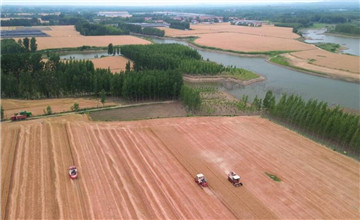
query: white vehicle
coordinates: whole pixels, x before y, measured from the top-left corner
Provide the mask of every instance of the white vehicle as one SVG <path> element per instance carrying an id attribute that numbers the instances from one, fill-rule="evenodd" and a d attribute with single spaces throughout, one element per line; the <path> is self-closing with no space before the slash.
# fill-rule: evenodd
<path id="1" fill-rule="evenodd" d="M 240 176 L 236 174 L 236 173 L 232 171 L 232 173 L 231 171 L 228 175 L 228 180 L 235 186 L 242 186 L 243 184 L 244 183 L 240 182 Z"/>

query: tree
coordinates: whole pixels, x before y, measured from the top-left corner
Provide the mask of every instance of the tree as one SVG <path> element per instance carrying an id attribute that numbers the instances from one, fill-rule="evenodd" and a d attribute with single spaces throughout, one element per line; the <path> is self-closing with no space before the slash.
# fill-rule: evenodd
<path id="1" fill-rule="evenodd" d="M 273 94 L 272 91 L 269 90 L 269 92 L 268 90 L 263 101 L 263 105 L 264 109 L 270 109 L 272 102 L 276 100 L 273 98 Z"/>
<path id="2" fill-rule="evenodd" d="M 126 71 L 130 71 L 131 69 L 131 65 L 129 60 L 126 64 Z"/>
<path id="3" fill-rule="evenodd" d="M 35 52 L 37 49 L 37 45 L 35 37 L 32 37 L 30 42 L 30 46 L 31 52 Z"/>
<path id="4" fill-rule="evenodd" d="M 5 119 L 4 118 L 4 110 L 1 104 L 1 111 L 0 109 L 1 113 L 1 120 Z"/>
<path id="5" fill-rule="evenodd" d="M 52 111 L 51 106 L 47 106 L 47 108 L 43 110 L 44 114 L 49 115 L 53 114 L 52 113 Z"/>
<path id="6" fill-rule="evenodd" d="M 104 105 L 106 98 L 105 90 L 103 88 L 100 93 L 100 100 L 103 106 L 104 106 Z"/>
<path id="7" fill-rule="evenodd" d="M 79 104 L 75 102 L 73 106 L 71 106 L 71 110 L 74 111 L 78 111 L 79 109 Z"/>
<path id="8" fill-rule="evenodd" d="M 111 42 L 108 46 L 108 54 L 113 54 L 114 50 L 113 45 Z"/>
<path id="9" fill-rule="evenodd" d="M 24 38 L 23 43 L 24 46 L 27 51 L 29 51 L 29 45 L 30 47 L 29 40 L 26 36 L 26 38 Z"/>

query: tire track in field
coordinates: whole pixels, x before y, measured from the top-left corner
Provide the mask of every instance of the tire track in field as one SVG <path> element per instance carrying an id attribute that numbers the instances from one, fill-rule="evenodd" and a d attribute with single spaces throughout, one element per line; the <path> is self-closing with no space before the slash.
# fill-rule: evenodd
<path id="1" fill-rule="evenodd" d="M 146 218 L 150 216 L 145 205 L 143 205 L 141 201 L 136 201 L 136 198 L 141 198 L 141 196 L 137 190 L 131 189 L 135 186 L 139 184 L 134 181 L 133 182 L 133 178 L 131 178 L 133 174 L 130 172 L 129 164 L 120 164 L 119 160 L 122 156 L 122 152 L 120 150 L 121 147 L 118 141 L 115 137 L 116 130 L 113 128 L 108 128 L 104 131 L 107 138 L 111 142 L 111 146 L 114 146 L 112 150 L 114 151 L 114 158 L 109 153 L 108 157 L 109 156 L 113 164 L 113 168 L 117 176 L 117 182 L 122 188 L 124 192 L 119 188 L 117 188 L 123 199 L 122 203 L 125 204 L 127 216 L 124 216 L 124 218 L 138 218 L 142 219 Z M 121 173 L 124 168 L 124 174 Z M 122 165 L 122 170 L 119 166 Z M 131 183 L 130 185 L 127 183 Z"/>
<path id="2" fill-rule="evenodd" d="M 157 161 L 166 155 L 155 155 L 154 151 L 155 149 L 150 147 L 150 146 L 154 147 L 149 137 L 143 138 L 143 129 L 138 130 L 136 136 L 133 132 L 133 128 L 128 131 L 135 141 L 136 142 L 143 147 L 140 149 L 142 150 L 138 149 L 141 153 L 147 165 L 152 161 L 152 163 L 149 167 L 150 170 L 155 179 L 159 181 L 159 186 L 161 189 L 161 191 L 172 208 L 172 209 L 175 214 L 177 219 L 185 219 L 185 210 L 179 210 L 183 207 L 179 204 L 178 205 L 175 198 L 177 193 L 170 187 L 166 187 L 165 183 L 169 183 L 173 179 L 163 177 L 165 176 L 160 174 L 165 170 L 162 164 Z M 154 161 L 153 158 L 160 158 Z M 158 149 L 156 152 L 159 153 Z"/>
<path id="3" fill-rule="evenodd" d="M 225 203 L 225 205 L 235 213 L 238 218 L 245 218 L 244 213 L 241 213 L 238 207 L 246 207 L 249 212 L 256 218 L 268 218 L 275 219 L 276 217 L 271 210 L 264 206 L 264 204 L 250 193 L 246 188 L 241 188 L 241 196 L 237 193 L 231 188 L 229 186 L 234 187 L 224 178 L 220 178 L 218 174 L 212 170 L 214 169 L 208 166 L 208 162 L 205 162 L 201 165 L 205 168 L 213 175 L 209 176 L 215 179 L 217 179 L 216 183 L 221 183 L 222 187 L 217 187 L 217 185 L 209 183 L 209 188 L 214 188 L 214 192 L 221 201 Z M 195 132 L 187 132 L 194 130 L 194 126 L 185 125 L 176 127 L 178 131 L 185 134 L 196 146 L 200 147 L 201 152 L 205 152 L 209 153 L 209 146 L 213 145 L 212 138 L 210 142 L 207 133 Z M 203 126 L 196 126 L 195 130 L 205 130 L 201 128 Z M 212 123 L 208 123 L 205 127 L 209 130 L 209 126 Z M 257 211 L 260 205 L 262 212 Z M 194 135 L 201 135 L 198 137 Z M 237 204 L 240 202 L 242 204 Z"/>
<path id="4" fill-rule="evenodd" d="M 191 176 L 195 176 L 195 174 L 199 173 L 200 169 L 202 173 L 205 170 L 202 162 L 200 159 L 194 160 L 187 160 L 188 157 L 175 149 L 175 147 L 167 147 L 170 152 L 172 152 L 172 153 L 185 168 L 190 174 Z M 225 209 L 230 212 L 232 216 L 236 216 L 236 212 L 228 206 L 221 200 L 217 197 L 215 195 L 212 191 L 208 190 L 207 189 L 207 194 L 211 194 L 211 196 L 215 197 L 217 201 L 222 204 Z M 220 213 L 211 213 L 210 217 L 211 216 L 219 216 L 221 219 Z M 170 144 L 168 143 L 166 144 L 163 142 L 166 147 Z M 181 139 L 179 139 L 175 142 L 181 142 Z M 160 136 L 155 135 L 160 139 L 161 140 Z M 223 210 L 218 210 L 223 213 Z M 179 126 L 183 126 L 185 124 L 183 124 Z M 160 130 L 161 133 L 164 130 Z M 173 150 L 174 151 L 176 152 L 174 154 Z"/>
<path id="5" fill-rule="evenodd" d="M 285 198 L 287 199 L 282 202 L 284 206 L 277 207 L 275 211 L 281 216 L 286 216 L 289 218 L 309 218 L 309 216 L 323 216 L 326 218 L 334 218 L 328 212 L 324 213 L 322 206 L 325 205 L 321 201 L 321 197 L 317 197 L 316 194 L 327 195 L 326 189 L 322 188 L 316 192 L 311 192 L 312 187 L 304 187 L 301 181 L 293 183 L 287 183 L 287 180 L 280 176 L 284 183 L 276 184 L 269 179 L 264 181 L 262 181 L 268 185 L 274 185 L 271 189 L 274 196 L 264 198 L 263 192 L 259 191 L 258 198 L 269 199 L 266 203 L 267 204 L 271 203 L 275 196 L 281 201 Z M 267 134 L 266 127 L 260 126 L 246 125 L 248 129 L 247 130 L 237 129 L 228 129 L 227 132 L 229 134 L 228 138 L 231 139 L 230 136 L 241 137 L 241 139 L 234 139 L 233 143 L 228 142 L 228 147 L 241 157 L 241 153 L 247 155 L 247 164 L 252 161 L 263 161 L 261 169 L 265 171 L 271 166 L 273 171 L 277 171 L 282 170 L 285 165 L 281 165 L 281 161 L 277 161 L 277 158 L 272 158 L 271 156 L 271 152 L 265 153 L 255 153 L 258 152 L 267 151 L 271 148 L 258 148 L 262 143 L 254 142 L 251 148 L 248 146 L 244 146 L 242 142 L 251 143 L 252 139 L 247 140 L 246 136 L 250 133 Z M 287 152 L 291 149 L 292 142 L 288 147 L 284 138 L 283 144 L 269 147 L 282 149 L 280 151 L 286 154 L 277 154 L 278 158 L 290 158 L 294 156 Z M 257 139 L 266 140 L 270 143 L 277 143 L 279 138 L 283 139 L 282 136 L 287 135 L 288 131 L 284 130 L 284 133 L 279 136 L 263 137 L 259 136 Z M 296 202 L 301 194 L 309 205 L 314 202 L 316 203 L 309 208 L 305 208 Z M 306 176 L 307 174 L 296 170 L 292 170 L 290 175 L 299 176 Z M 222 129 L 223 125 L 218 124 L 214 130 L 209 130 L 210 134 L 214 135 L 218 129 Z M 299 164 L 298 167 L 302 167 L 306 169 L 314 170 L 309 165 L 303 164 L 304 165 Z M 220 139 L 216 137 L 214 141 L 220 145 L 222 144 Z M 335 201 L 327 201 L 334 207 L 336 207 Z M 301 157 L 293 162 L 291 166 L 301 160 Z M 311 195 L 312 198 L 304 197 L 306 194 Z M 287 193 L 290 189 L 294 193 Z M 243 146 L 240 149 L 234 146 Z M 307 188 L 306 192 L 303 190 L 302 188 Z M 286 196 L 281 194 L 286 193 Z M 266 157 L 262 155 L 269 155 Z M 298 212 L 300 208 L 302 211 Z M 285 201 L 291 201 L 290 203 Z"/>
<path id="6" fill-rule="evenodd" d="M 155 146 L 162 146 L 158 148 L 160 149 L 159 150 L 165 151 L 173 157 L 176 161 L 182 169 L 186 172 L 188 176 L 190 176 L 191 180 L 193 180 L 194 173 L 197 173 L 195 168 L 191 166 L 191 164 L 187 162 L 186 158 L 182 156 L 179 152 L 174 149 L 170 150 L 168 146 L 163 142 L 151 128 L 148 128 L 148 132 L 150 133 L 149 138 L 153 139 L 154 143 L 156 143 Z M 188 216 L 185 217 L 188 218 L 193 219 L 200 218 L 205 218 L 204 213 L 208 214 L 207 213 L 211 210 L 206 209 L 205 211 L 203 206 L 200 207 L 189 198 L 188 199 L 187 196 L 185 193 L 186 189 L 183 188 L 178 192 L 182 194 L 179 197 L 179 201 L 185 198 L 187 198 L 187 200 L 184 204 L 186 207 L 188 211 Z M 193 184 L 197 186 L 193 181 L 189 181 L 188 184 Z M 197 194 L 196 193 L 197 197 L 201 197 L 201 195 Z M 192 207 L 198 207 L 194 210 L 191 210 L 194 208 Z M 179 156 L 181 157 L 181 161 L 179 160 Z M 206 189 L 202 188 L 200 188 L 204 190 Z M 175 154 L 172 152 L 175 151 Z M 195 192 L 193 192 L 194 196 Z"/>
<path id="7" fill-rule="evenodd" d="M 137 155 L 137 151 L 134 153 L 132 153 L 134 147 L 138 149 L 135 142 L 129 137 L 128 128 L 125 128 L 116 133 L 116 134 L 122 143 L 125 157 L 129 159 L 130 165 L 136 169 L 133 169 L 132 175 L 135 177 L 137 184 L 142 184 L 142 183 L 150 182 L 151 180 L 156 181 L 149 173 L 148 169 L 143 163 L 145 162 L 141 158 L 141 156 Z M 156 217 L 154 218 L 160 219 L 169 218 L 169 217 L 165 208 L 167 205 L 162 202 L 158 197 L 156 192 L 160 190 L 156 184 L 154 184 L 147 188 L 140 187 L 143 191 L 147 197 L 146 201 L 152 201 L 150 204 L 153 213 Z M 140 177 L 144 176 L 148 177 L 146 182 L 142 179 L 139 179 L 138 176 Z M 119 133 L 122 133 L 121 137 L 120 138 Z M 123 142 L 126 141 L 128 145 Z M 153 205 L 154 202 L 156 206 Z M 131 147 L 127 147 L 130 145 Z"/>
<path id="8" fill-rule="evenodd" d="M 96 179 L 94 183 L 95 196 L 91 198 L 96 201 L 97 205 L 93 206 L 97 210 L 93 211 L 97 218 L 113 218 L 117 215 L 120 215 L 119 210 L 114 207 L 114 202 L 116 208 L 117 204 L 116 199 L 113 192 L 108 192 L 112 188 L 104 187 L 102 186 L 111 186 L 112 181 L 109 177 L 108 172 L 105 166 L 104 161 L 104 149 L 107 145 L 102 143 L 101 132 L 99 128 L 95 126 L 93 126 L 87 130 L 89 130 L 90 139 L 94 143 L 90 145 L 88 157 L 92 159 L 92 163 L 85 167 L 89 170 L 85 171 L 89 173 L 92 177 L 94 174 Z M 97 186 L 99 180 L 100 186 Z M 106 210 L 102 209 L 106 206 Z"/>
<path id="9" fill-rule="evenodd" d="M 86 212 L 88 205 L 85 203 L 84 198 L 85 198 L 81 188 L 80 185 L 81 177 L 79 176 L 78 178 L 74 180 L 76 186 L 79 193 L 80 206 L 81 210 L 81 215 L 83 219 L 88 219 L 87 210 Z M 74 140 L 71 132 L 69 132 L 70 128 L 70 127 L 68 120 L 64 126 L 65 128 L 66 137 L 68 144 L 72 161 L 72 165 L 76 166 L 77 164 L 75 161 L 73 153 L 72 146 L 77 146 L 74 144 Z M 79 169 L 77 166 L 78 171 L 79 173 Z"/>
<path id="10" fill-rule="evenodd" d="M 6 172 L 5 175 L 9 176 L 9 182 L 4 180 L 5 184 L 2 181 L 1 188 L 1 205 L 2 209 L 1 214 L 3 220 L 6 220 L 9 214 L 11 209 L 9 208 L 10 198 L 12 194 L 13 182 L 15 177 L 14 176 L 15 165 L 18 159 L 17 158 L 19 146 L 22 136 L 23 131 L 23 127 L 22 126 L 18 129 L 13 129 L 13 133 L 15 133 L 14 137 L 15 139 L 15 144 L 14 150 L 12 154 L 10 152 L 10 157 L 8 157 L 9 161 L 12 161 L 11 166 L 7 170 L 11 171 L 10 172 Z M 5 167 L 2 167 L 1 175 L 4 175 L 3 171 Z M 5 160 L 5 157 L 0 159 Z M 13 142 L 14 140 L 13 138 L 11 142 Z M 4 148 L 4 145 L 2 145 L 2 148 Z M 15 131 L 19 130 L 19 132 Z M 3 134 L 2 137 L 4 138 Z"/>
<path id="11" fill-rule="evenodd" d="M 54 174 L 55 172 L 53 184 L 54 182 L 55 197 L 57 202 L 56 203 L 58 212 L 58 216 L 56 216 L 60 219 L 64 219 L 63 206 L 63 205 L 60 192 L 60 178 L 57 171 L 59 167 L 57 159 L 56 160 L 57 156 L 55 149 L 55 142 L 56 144 L 54 137 L 55 139 L 53 124 L 51 123 L 47 123 L 47 124 L 49 128 L 50 138 L 51 154 L 51 158 L 53 162 L 53 167 L 52 171 Z"/>
<path id="12" fill-rule="evenodd" d="M 122 218 L 127 218 L 122 215 L 122 211 L 125 211 L 119 209 L 120 205 L 120 204 L 124 204 L 123 202 L 124 200 L 122 196 L 122 201 L 116 196 L 114 195 L 120 193 L 120 191 L 118 185 L 116 184 L 113 169 L 111 169 L 111 167 L 110 163 L 111 159 L 109 159 L 109 152 L 112 148 L 109 148 L 109 144 L 107 138 L 104 138 L 103 134 L 103 130 L 97 125 L 93 125 L 91 129 L 92 131 L 96 130 L 97 133 L 96 140 L 97 145 L 94 149 L 99 158 L 103 158 L 101 162 L 99 161 L 101 168 L 103 171 L 104 178 L 105 178 L 107 182 L 109 187 L 108 186 L 109 192 L 111 189 L 111 196 L 112 194 L 111 201 L 112 201 L 110 206 L 110 203 L 108 209 L 115 210 L 112 212 L 112 216 L 119 216 Z M 130 219 L 130 216 L 126 217 Z M 106 198 L 110 199 L 109 197 Z M 130 210 L 125 210 L 128 211 Z"/>

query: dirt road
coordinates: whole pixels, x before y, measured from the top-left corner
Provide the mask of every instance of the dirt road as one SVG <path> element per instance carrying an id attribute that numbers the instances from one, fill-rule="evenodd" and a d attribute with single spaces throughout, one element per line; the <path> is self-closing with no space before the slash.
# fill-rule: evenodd
<path id="1" fill-rule="evenodd" d="M 128 122 L 88 122 L 84 115 L 71 115 L 71 116 L 2 124 L 1 174 L 1 219 L 121 219 L 139 218 L 154 219 L 222 219 L 247 218 L 265 219 L 351 218 L 359 218 L 359 184 L 358 162 L 332 151 L 277 125 L 258 117 L 178 118 Z M 226 173 L 232 169 L 241 175 L 244 186 L 235 188 L 226 180 Z M 194 183 L 193 176 L 200 171 L 208 177 L 209 189 L 203 190 Z M 79 170 L 79 179 L 70 181 L 66 169 L 71 165 L 76 165 Z M 274 174 L 281 178 L 282 182 L 275 182 L 265 175 L 265 171 Z"/>

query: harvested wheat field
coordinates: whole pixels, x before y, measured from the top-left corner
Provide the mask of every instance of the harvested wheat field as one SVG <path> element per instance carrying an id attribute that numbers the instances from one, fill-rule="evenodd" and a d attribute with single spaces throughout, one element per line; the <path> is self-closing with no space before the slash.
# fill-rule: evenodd
<path id="1" fill-rule="evenodd" d="M 108 56 L 110 57 L 106 57 L 93 59 L 90 60 L 93 62 L 95 68 L 103 68 L 107 69 L 110 68 L 110 71 L 114 73 L 118 73 L 126 70 L 126 64 L 129 60 L 131 64 L 130 66 L 132 67 L 133 66 L 132 62 L 128 59 L 122 56 Z"/>
<path id="2" fill-rule="evenodd" d="M 291 51 L 306 50 L 313 49 L 314 46 L 307 44 L 301 42 L 296 40 L 265 36 L 254 35 L 233 33 L 213 33 L 211 34 L 198 34 L 199 38 L 194 41 L 197 44 L 204 46 L 213 47 L 222 49 L 227 50 L 242 51 L 247 52 L 255 52 L 278 51 Z"/>
<path id="3" fill-rule="evenodd" d="M 272 25 L 264 25 L 261 27 L 252 27 L 232 25 L 229 23 L 217 23 L 213 24 L 198 24 L 190 26 L 191 30 L 183 30 L 168 28 L 158 28 L 164 30 L 165 30 L 165 36 L 178 37 L 191 36 L 195 36 L 199 34 L 224 33 L 234 33 L 254 35 L 270 37 L 276 37 L 281 38 L 292 39 L 299 38 L 299 35 L 292 32 L 292 28 L 281 27 L 277 27 Z"/>
<path id="4" fill-rule="evenodd" d="M 120 36 L 82 36 L 60 37 L 42 37 L 37 38 L 38 50 L 48 49 L 61 48 L 67 48 L 80 47 L 85 45 L 88 46 L 106 47 L 111 43 L 114 45 L 118 45 L 141 44 L 150 44 L 151 42 L 137 37 L 126 35 L 122 35 Z"/>
<path id="5" fill-rule="evenodd" d="M 106 47 L 111 43 L 114 45 L 144 44 L 150 44 L 151 42 L 140 38 L 128 35 L 114 36 L 115 35 L 109 36 L 84 36 L 80 35 L 80 33 L 76 31 L 74 25 L 68 26 L 49 26 L 46 28 L 50 30 L 42 30 L 51 37 L 37 37 L 36 39 L 38 46 L 37 50 L 60 48 L 67 48 L 80 47 L 85 45 L 88 46 Z M 17 40 L 17 38 L 14 39 Z"/>
<path id="6" fill-rule="evenodd" d="M 22 111 L 22 110 L 31 111 L 33 115 L 40 115 L 44 114 L 43 110 L 48 106 L 51 106 L 52 112 L 55 113 L 66 111 L 70 111 L 70 107 L 76 102 L 78 103 L 80 108 L 102 107 L 102 104 L 99 99 L 91 98 L 56 98 L 54 99 L 49 99 L 31 100 L 9 99 L 2 99 L 1 102 L 5 112 L 5 118 L 9 118 L 15 113 Z M 106 101 L 104 106 L 112 105 L 116 105 L 116 103 L 110 101 Z"/>
<path id="7" fill-rule="evenodd" d="M 232 25 L 229 23 L 219 23 L 217 24 L 205 24 L 191 25 L 191 30 L 180 30 L 168 28 L 160 28 L 165 30 L 165 36 L 177 37 L 196 36 L 199 37 L 194 42 L 202 46 L 213 47 L 226 50 L 230 50 L 248 52 L 286 51 L 294 51 L 314 49 L 315 46 L 300 42 L 294 39 L 301 37 L 300 36 L 292 32 L 292 28 L 277 27 L 270 25 L 264 25 L 261 27 L 251 27 Z"/>
<path id="8" fill-rule="evenodd" d="M 305 51 L 291 53 L 291 55 L 297 58 L 310 62 L 314 65 L 333 69 L 345 71 L 350 73 L 354 73 L 358 75 L 359 78 L 360 70 L 360 57 L 358 56 L 352 56 L 350 55 L 333 53 L 317 48 L 317 49 Z"/>
<path id="9" fill-rule="evenodd" d="M 45 119 L 43 123 L 39 120 L 10 123 L 2 123 L 1 174 L 1 207 L 2 219 L 174 219 L 224 219 L 245 218 L 270 219 L 359 218 L 359 163 L 319 145 L 265 119 L 258 117 L 180 118 L 172 119 L 161 119 L 132 122 L 90 122 L 82 115 Z M 244 186 L 236 188 L 227 181 L 226 172 L 233 170 L 241 175 Z M 202 189 L 194 183 L 193 177 L 200 171 L 208 178 L 209 188 Z M 67 171 L 70 165 L 76 165 L 79 171 L 79 179 L 70 180 Z M 282 181 L 276 182 L 266 176 L 265 171 L 277 175 Z"/>

